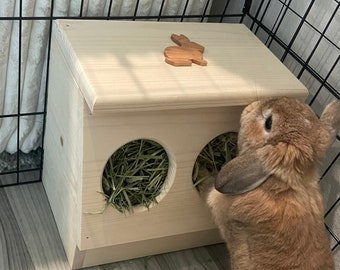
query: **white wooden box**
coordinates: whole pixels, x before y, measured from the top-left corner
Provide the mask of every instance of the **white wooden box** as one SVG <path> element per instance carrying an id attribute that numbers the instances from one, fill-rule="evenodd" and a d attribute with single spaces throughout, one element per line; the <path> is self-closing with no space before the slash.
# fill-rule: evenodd
<path id="1" fill-rule="evenodd" d="M 228 131 L 237 131 L 240 112 L 245 105 L 254 100 L 267 97 L 288 96 L 304 98 L 308 91 L 244 25 L 234 24 L 102 21 L 82 21 L 63 20 L 54 22 L 53 29 L 45 142 L 43 181 L 71 267 L 76 268 L 220 242 L 219 234 L 192 183 L 192 172 L 194 163 L 200 151 L 214 137 Z M 170 167 L 166 188 L 159 203 L 149 210 L 137 210 L 134 214 L 124 215 L 110 207 L 102 214 L 94 215 L 88 213 L 103 209 L 104 198 L 101 192 L 103 168 L 113 152 L 127 142 L 142 138 L 153 139 L 165 147 L 170 159 Z M 184 34 L 205 47 L 204 57 L 208 62 L 207 66 L 174 67 L 165 63 L 163 53 L 165 47 L 174 45 L 170 39 L 171 33 Z"/>

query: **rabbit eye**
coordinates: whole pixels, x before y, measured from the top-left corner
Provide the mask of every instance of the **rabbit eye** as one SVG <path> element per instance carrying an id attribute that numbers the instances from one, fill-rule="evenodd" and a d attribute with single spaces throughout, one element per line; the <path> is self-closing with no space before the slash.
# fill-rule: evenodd
<path id="1" fill-rule="evenodd" d="M 272 115 L 268 116 L 265 122 L 265 128 L 267 132 L 271 131 L 272 125 Z"/>

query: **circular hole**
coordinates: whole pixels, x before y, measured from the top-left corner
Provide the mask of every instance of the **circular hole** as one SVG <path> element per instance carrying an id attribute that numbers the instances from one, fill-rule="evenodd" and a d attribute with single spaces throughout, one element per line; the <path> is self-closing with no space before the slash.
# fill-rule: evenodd
<path id="1" fill-rule="evenodd" d="M 237 132 L 229 132 L 220 135 L 216 137 L 207 144 L 202 150 L 198 156 L 195 162 L 192 175 L 192 179 L 193 183 L 197 190 L 199 190 L 199 186 L 212 176 L 215 177 L 225 163 L 236 157 L 237 153 Z"/>
<path id="2" fill-rule="evenodd" d="M 169 166 L 169 159 L 165 150 L 161 145 L 154 141 L 145 139 L 140 139 L 129 142 L 116 150 L 108 160 L 105 166 L 102 177 L 102 186 L 106 199 L 106 203 L 112 205 L 121 213 L 132 212 L 135 206 L 142 206 L 148 209 L 154 204 L 158 202 L 157 198 L 161 193 L 168 174 Z"/>

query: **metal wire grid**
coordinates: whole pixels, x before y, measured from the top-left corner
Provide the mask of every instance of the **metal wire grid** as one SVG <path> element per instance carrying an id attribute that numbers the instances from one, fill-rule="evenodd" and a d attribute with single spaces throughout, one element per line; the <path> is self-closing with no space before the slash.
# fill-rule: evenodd
<path id="1" fill-rule="evenodd" d="M 186 15 L 186 10 L 190 0 L 187 0 L 181 14 L 168 16 L 162 15 L 165 0 L 162 1 L 159 11 L 158 16 L 138 16 L 139 0 L 136 1 L 135 11 L 133 16 L 111 16 L 110 12 L 113 0 L 110 1 L 108 14 L 105 16 L 83 16 L 84 0 L 81 1 L 80 11 L 79 16 L 55 16 L 53 8 L 55 0 L 50 0 L 51 10 L 50 16 L 42 17 L 24 17 L 22 13 L 22 4 L 23 0 L 19 0 L 19 16 L 13 17 L 0 17 L 0 20 L 10 20 L 19 22 L 19 54 L 18 61 L 21 62 L 21 50 L 22 22 L 25 20 L 46 20 L 50 22 L 49 35 L 51 37 L 53 20 L 58 19 L 77 19 L 100 20 L 154 20 L 159 21 L 164 20 L 175 19 L 181 22 L 187 19 L 198 19 L 202 22 L 206 20 L 210 21 L 219 22 L 231 21 L 241 23 L 245 22 L 255 34 L 259 36 L 259 31 L 265 32 L 267 37 L 263 42 L 271 49 L 274 43 L 282 49 L 280 60 L 285 64 L 288 57 L 293 58 L 300 68 L 298 73 L 294 72 L 297 78 L 301 79 L 304 73 L 308 73 L 319 84 L 316 90 L 308 102 L 312 107 L 320 94 L 326 91 L 336 99 L 340 97 L 339 91 L 329 80 L 331 74 L 339 64 L 340 52 L 339 46 L 326 35 L 327 30 L 331 24 L 339 9 L 339 1 L 332 0 L 337 4 L 328 22 L 322 31 L 310 23 L 307 18 L 310 11 L 316 1 L 312 0 L 303 14 L 301 14 L 292 7 L 292 0 L 280 0 L 272 1 L 266 0 L 256 1 L 255 6 L 252 0 L 245 0 L 236 12 L 229 13 L 229 6 L 234 3 L 229 0 L 225 0 L 224 3 L 219 2 L 222 11 L 215 14 L 207 14 L 207 10 L 211 0 L 208 1 L 202 14 L 190 15 Z M 22 169 L 19 167 L 21 154 L 18 148 L 16 156 L 16 161 L 17 165 L 15 170 L 0 173 L 0 178 L 7 175 L 15 175 L 15 181 L 7 183 L 1 183 L 0 187 L 23 184 L 41 181 L 42 177 L 43 159 L 43 150 L 40 156 L 40 165 L 35 168 L 27 169 Z M 337 51 L 338 55 L 327 74 L 323 76 L 310 65 L 310 61 L 322 41 L 326 41 Z M 318 40 L 314 46 L 307 59 L 303 59 L 293 48 L 294 43 L 301 30 L 305 24 L 316 32 L 319 36 Z M 288 43 L 278 37 L 278 31 L 288 11 L 301 20 Z M 48 77 L 49 69 L 46 70 L 45 103 L 44 110 L 39 112 L 25 113 L 20 113 L 20 95 L 21 69 L 19 65 L 18 74 L 18 96 L 19 104 L 17 113 L 8 115 L 0 115 L 0 118 L 11 117 L 17 118 L 19 132 L 20 126 L 20 117 L 41 115 L 44 117 L 43 126 L 43 134 L 44 136 L 46 109 Z M 268 12 L 270 6 L 274 1 L 281 5 L 278 16 L 273 25 L 269 27 L 264 23 L 264 19 Z M 339 236 L 335 234 L 326 223 L 327 229 L 335 242 L 332 248 L 333 251 L 340 246 Z M 339 152 L 324 171 L 321 180 L 333 166 L 339 162 Z M 340 198 L 337 198 L 324 215 L 326 217 L 340 205 Z M 25 173 L 34 172 L 36 178 L 33 180 L 25 181 Z M 48 56 L 50 51 L 50 39 L 49 37 L 48 47 Z M 19 133 L 18 131 L 17 142 L 19 146 Z M 340 140 L 339 135 L 336 140 Z M 49 56 L 47 61 L 49 65 Z"/>
<path id="2" fill-rule="evenodd" d="M 207 14 L 207 11 L 210 4 L 214 2 L 214 0 L 208 0 L 202 13 L 203 14 L 196 14 L 192 15 L 186 14 L 188 6 L 191 0 L 186 0 L 183 10 L 176 15 L 163 15 L 163 10 L 166 0 L 162 0 L 158 14 L 159 15 L 138 15 L 138 11 L 140 4 L 140 0 L 136 0 L 136 6 L 135 4 L 134 14 L 130 16 L 115 16 L 111 15 L 111 7 L 114 0 L 110 0 L 107 16 L 90 16 L 84 15 L 84 4 L 85 0 L 81 0 L 80 5 L 80 10 L 79 15 L 75 16 L 62 16 L 54 15 L 54 3 L 59 0 L 50 0 L 51 12 L 50 16 L 34 16 L 34 17 L 22 15 L 22 2 L 25 0 L 19 0 L 19 16 L 5 17 L 0 17 L 0 20 L 16 20 L 20 21 L 27 20 L 45 20 L 66 19 L 71 19 L 102 20 L 154 20 L 158 21 L 171 19 L 175 19 L 180 22 L 182 22 L 186 19 L 200 19 L 202 23 L 206 19 L 212 18 L 219 19 L 221 23 L 225 18 L 237 18 L 241 23 L 246 14 L 243 9 L 238 12 L 229 13 L 228 7 L 230 6 L 231 0 L 227 0 L 224 6 L 223 11 L 215 14 Z M 246 1 L 247 3 L 250 1 Z"/>
<path id="3" fill-rule="evenodd" d="M 339 46 L 326 36 L 326 33 L 338 12 L 340 4 L 338 1 L 333 0 L 336 4 L 332 14 L 322 32 L 306 19 L 316 0 L 310 1 L 307 9 L 303 15 L 300 14 L 290 7 L 292 0 L 287 1 L 277 0 L 277 2 L 281 3 L 281 8 L 278 16 L 273 26 L 269 29 L 263 22 L 264 17 L 268 9 L 272 2 L 267 0 L 262 0 L 254 16 L 251 12 L 247 14 L 252 21 L 250 28 L 256 35 L 260 29 L 266 32 L 268 36 L 265 44 L 270 48 L 274 40 L 284 49 L 284 51 L 279 59 L 284 63 L 288 55 L 292 56 L 302 67 L 296 76 L 300 80 L 304 71 L 308 71 L 316 80 L 320 82 L 320 85 L 313 97 L 308 104 L 312 105 L 317 98 L 323 88 L 326 88 L 335 98 L 340 99 L 339 89 L 337 89 L 328 82 L 329 77 L 339 63 L 340 55 L 340 50 Z M 331 46 L 332 44 L 334 50 L 338 52 L 338 56 L 335 60 L 332 66 L 324 77 L 319 74 L 310 64 L 310 61 L 323 40 L 326 40 Z M 303 59 L 291 48 L 304 25 L 308 25 L 312 29 L 319 35 L 318 39 L 307 59 Z M 301 20 L 288 44 L 278 37 L 277 33 L 288 11 L 289 11 Z"/>

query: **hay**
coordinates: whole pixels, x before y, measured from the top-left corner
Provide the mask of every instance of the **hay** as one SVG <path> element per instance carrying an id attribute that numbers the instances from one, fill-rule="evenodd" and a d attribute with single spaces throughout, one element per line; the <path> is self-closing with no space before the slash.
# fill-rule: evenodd
<path id="1" fill-rule="evenodd" d="M 237 153 L 237 132 L 228 132 L 220 135 L 215 138 L 206 145 L 200 153 L 195 162 L 193 172 L 192 178 L 194 186 L 198 189 L 199 185 L 212 176 L 216 176 L 218 172 L 225 163 L 236 157 Z"/>
<path id="2" fill-rule="evenodd" d="M 169 164 L 169 160 L 166 152 L 161 145 L 151 140 L 139 139 L 128 143 L 118 149 L 111 157 L 108 161 L 104 169 L 102 180 L 103 193 L 106 199 L 106 206 L 111 205 L 120 212 L 124 213 L 129 212 L 133 212 L 133 207 L 139 205 L 149 208 L 152 204 L 157 203 L 157 196 L 160 195 L 162 188 L 167 176 Z"/>

